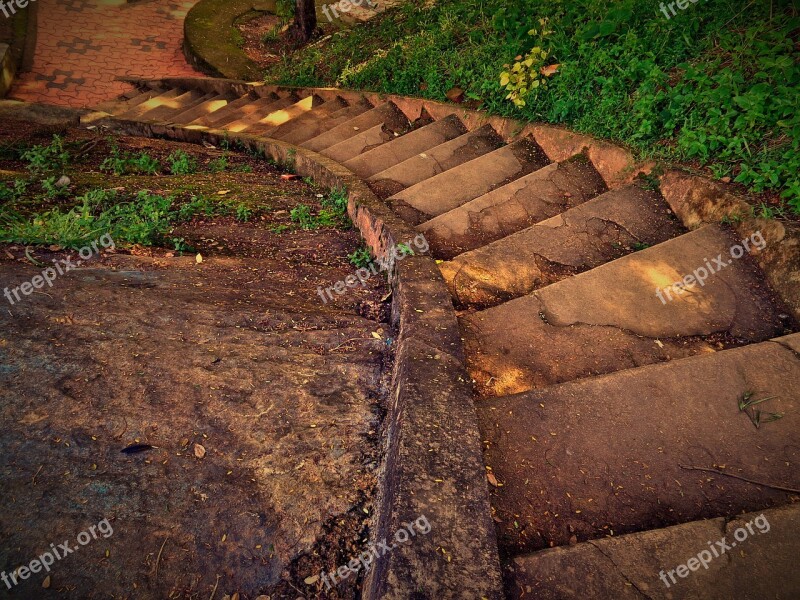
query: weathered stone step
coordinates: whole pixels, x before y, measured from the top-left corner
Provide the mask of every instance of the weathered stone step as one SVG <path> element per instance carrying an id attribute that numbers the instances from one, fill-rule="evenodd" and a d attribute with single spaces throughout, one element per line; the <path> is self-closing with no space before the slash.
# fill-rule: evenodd
<path id="1" fill-rule="evenodd" d="M 170 123 L 175 123 L 184 125 L 189 123 L 202 116 L 208 115 L 225 107 L 228 103 L 237 97 L 229 94 L 217 94 L 213 92 L 205 95 L 203 100 L 196 102 L 194 106 L 176 114 L 170 115 L 168 119 Z"/>
<path id="2" fill-rule="evenodd" d="M 503 140 L 491 126 L 487 124 L 403 161 L 368 178 L 368 182 L 375 193 L 382 198 L 386 198 L 422 181 L 498 149 L 504 145 Z"/>
<path id="3" fill-rule="evenodd" d="M 762 274 L 748 255 L 734 260 L 729 252 L 734 247 L 744 250 L 732 233 L 713 224 L 561 281 L 501 305 L 463 316 L 461 320 L 470 371 L 483 395 L 505 395 L 585 377 L 708 352 L 727 345 L 761 341 L 787 332 L 787 323 L 780 316 L 785 312 L 764 283 Z M 694 273 L 704 281 L 703 287 L 696 284 L 679 293 L 664 289 Z M 715 258 L 726 266 L 715 270 Z M 753 249 L 758 243 L 747 242 Z"/>
<path id="4" fill-rule="evenodd" d="M 180 113 L 192 108 L 207 98 L 206 94 L 195 90 L 188 90 L 177 96 L 173 99 L 140 115 L 139 119 L 146 121 L 163 121 L 169 119 L 172 115 Z"/>
<path id="5" fill-rule="evenodd" d="M 350 159 L 382 145 L 396 138 L 401 137 L 402 133 L 390 131 L 382 124 L 378 124 L 348 139 L 329 147 L 321 151 L 322 154 L 338 162 L 343 163 Z"/>
<path id="6" fill-rule="evenodd" d="M 250 126 L 246 127 L 244 131 L 251 134 L 266 135 L 268 131 L 310 112 L 314 107 L 322 104 L 323 100 L 318 96 L 312 94 L 283 109 L 272 112 L 260 120 Z"/>
<path id="7" fill-rule="evenodd" d="M 409 128 L 410 123 L 403 113 L 392 102 L 386 102 L 345 122 L 323 132 L 315 137 L 301 143 L 301 145 L 311 150 L 318 152 L 353 137 L 363 131 L 382 123 L 388 131 L 404 132 Z"/>
<path id="8" fill-rule="evenodd" d="M 220 122 L 216 126 L 235 132 L 242 132 L 250 126 L 276 111 L 282 110 L 291 106 L 301 99 L 294 94 L 290 94 L 278 100 L 271 102 L 267 100 L 255 109 L 247 114 L 243 114 L 228 122 Z"/>
<path id="9" fill-rule="evenodd" d="M 211 114 L 200 117 L 189 123 L 190 126 L 194 126 L 215 127 L 217 123 L 224 122 L 225 119 L 232 120 L 236 118 L 234 115 L 239 115 L 238 110 L 245 110 L 260 98 L 247 94 L 237 99 L 230 102 L 223 108 Z M 280 99 L 277 95 L 272 94 L 268 97 L 273 101 Z"/>
<path id="10" fill-rule="evenodd" d="M 549 163 L 549 159 L 532 138 L 524 138 L 471 161 L 467 162 L 419 183 L 393 195 L 388 199 L 388 203 L 394 211 L 408 222 L 418 224 L 440 215 L 489 192 L 493 189 L 540 169 Z"/>
<path id="11" fill-rule="evenodd" d="M 178 88 L 172 88 L 146 99 L 142 102 L 138 102 L 133 106 L 116 115 L 120 118 L 125 119 L 138 119 L 146 113 L 156 108 L 172 102 L 180 95 L 185 92 Z"/>
<path id="12" fill-rule="evenodd" d="M 419 226 L 428 239 L 435 255 L 440 258 L 450 258 L 468 250 L 475 249 L 565 211 L 603 192 L 607 189 L 602 177 L 584 156 L 580 155 L 568 161 L 547 166 L 478 197 Z"/>
<path id="13" fill-rule="evenodd" d="M 467 129 L 455 115 L 450 115 L 442 119 L 419 128 L 376 148 L 372 149 L 346 161 L 344 165 L 360 177 L 365 179 L 413 157 L 418 154 L 424 152 L 467 133 Z"/>
<path id="14" fill-rule="evenodd" d="M 313 121 L 299 127 L 280 137 L 285 141 L 296 145 L 300 145 L 360 115 L 370 111 L 375 107 L 363 98 L 361 100 L 342 109 L 333 113 L 327 118 Z"/>
<path id="15" fill-rule="evenodd" d="M 346 108 L 347 104 L 343 99 L 336 97 L 335 99 L 324 102 L 311 110 L 283 124 L 268 130 L 263 133 L 263 135 L 279 139 L 283 139 L 288 134 L 298 128 L 317 121 L 330 118 L 332 114 Z"/>
<path id="16" fill-rule="evenodd" d="M 501 548 L 512 555 L 570 543 L 572 536 L 582 541 L 761 509 L 790 502 L 792 493 L 689 467 L 715 468 L 730 474 L 783 487 L 800 488 L 800 333 L 776 340 L 574 382 L 512 396 L 479 402 L 477 407 L 486 463 L 498 485 L 491 489 Z M 743 398 L 753 401 L 774 397 L 747 410 L 760 409 L 763 416 L 759 427 L 738 407 Z M 766 413 L 784 415 L 769 423 Z"/>
<path id="17" fill-rule="evenodd" d="M 510 597 L 514 599 L 567 600 L 614 598 L 620 600 L 687 600 L 701 598 L 705 600 L 760 600 L 768 598 L 800 598 L 800 572 L 797 568 L 797 557 L 800 553 L 800 504 L 793 505 L 724 518 L 696 521 L 672 527 L 599 540 L 570 547 L 560 547 L 517 558 L 512 562 L 513 582 Z"/>
<path id="18" fill-rule="evenodd" d="M 154 88 L 149 88 L 145 90 L 136 89 L 130 91 L 130 96 L 123 95 L 121 98 L 99 104 L 97 109 L 115 115 L 120 115 L 151 99 L 164 93 L 168 89 L 163 87 L 158 87 Z"/>
<path id="19" fill-rule="evenodd" d="M 585 271 L 640 249 L 660 243 L 684 233 L 684 229 L 660 194 L 631 185 L 601 195 L 547 220 L 440 264 L 440 269 L 455 301 L 464 306 L 489 307 L 524 295 L 574 274 Z M 451 213 L 447 213 L 420 226 L 436 257 L 449 255 L 451 246 L 443 244 L 438 228 L 428 226 Z M 541 171 L 552 170 L 551 165 Z"/>

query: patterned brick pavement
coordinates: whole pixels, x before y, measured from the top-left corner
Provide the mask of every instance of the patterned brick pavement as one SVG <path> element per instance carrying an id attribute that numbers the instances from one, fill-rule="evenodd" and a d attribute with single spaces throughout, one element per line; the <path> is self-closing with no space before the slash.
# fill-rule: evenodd
<path id="1" fill-rule="evenodd" d="M 130 85 L 114 80 L 119 76 L 140 76 L 154 78 L 173 76 L 203 76 L 187 63 L 182 53 L 183 21 L 186 13 L 198 0 L 143 0 L 130 4 L 123 0 L 38 0 L 37 37 L 32 72 L 22 74 L 12 89 L 10 97 L 23 100 L 78 107 L 91 107 L 114 98 L 130 89 Z"/>

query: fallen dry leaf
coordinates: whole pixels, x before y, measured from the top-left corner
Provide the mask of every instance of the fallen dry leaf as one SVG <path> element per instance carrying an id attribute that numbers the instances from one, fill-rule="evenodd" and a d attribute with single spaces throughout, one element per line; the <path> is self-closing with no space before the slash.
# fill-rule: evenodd
<path id="1" fill-rule="evenodd" d="M 318 581 L 319 580 L 319 576 L 318 575 L 314 575 L 308 577 L 304 579 L 304 583 L 308 585 L 312 585 Z"/>
<path id="2" fill-rule="evenodd" d="M 491 485 L 495 486 L 496 487 L 500 487 L 500 485 L 496 478 L 494 474 L 490 472 L 491 473 L 487 473 L 487 479 Z"/>
<path id="3" fill-rule="evenodd" d="M 49 589 L 51 585 L 51 577 L 49 574 L 44 580 L 41 586 L 45 589 Z"/>
<path id="4" fill-rule="evenodd" d="M 201 254 L 199 252 L 196 256 L 196 263 L 198 263 L 198 264 L 203 262 L 203 258 Z"/>
<path id="5" fill-rule="evenodd" d="M 206 453 L 206 449 L 202 445 L 195 443 L 194 446 L 194 455 L 199 459 L 201 459 L 205 457 Z"/>
<path id="6" fill-rule="evenodd" d="M 540 69 L 540 73 L 544 76 L 549 77 L 553 75 L 559 70 L 560 64 L 555 64 L 553 65 L 545 66 Z"/>

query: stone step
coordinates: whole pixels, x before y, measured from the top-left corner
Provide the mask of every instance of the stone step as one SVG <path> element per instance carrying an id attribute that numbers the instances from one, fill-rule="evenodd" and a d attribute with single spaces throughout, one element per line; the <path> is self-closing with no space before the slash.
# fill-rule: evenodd
<path id="1" fill-rule="evenodd" d="M 492 308 L 464 315 L 461 320 L 470 371 L 483 395 L 505 395 L 590 376 L 713 351 L 728 346 L 761 341 L 784 333 L 788 324 L 781 316 L 787 312 L 772 295 L 752 257 L 731 258 L 731 248 L 744 249 L 731 232 L 713 224 L 606 264 Z M 685 276 L 702 278 L 704 285 L 693 284 L 679 292 L 668 289 L 677 281 L 693 282 Z M 716 267 L 715 256 L 725 268 Z"/>
<path id="2" fill-rule="evenodd" d="M 570 276 L 598 266 L 640 249 L 660 243 L 684 233 L 684 229 L 660 194 L 632 185 L 610 191 L 547 220 L 440 264 L 440 270 L 455 300 L 462 306 L 490 307 L 524 295 Z M 429 225 L 451 213 L 447 213 L 420 226 L 436 257 L 449 256 L 452 247 L 444 242 L 440 229 Z M 583 198 L 574 192 L 573 198 Z M 550 165 L 542 171 L 553 169 Z"/>
<path id="3" fill-rule="evenodd" d="M 300 145 L 360 115 L 370 111 L 375 107 L 363 98 L 357 102 L 331 114 L 328 118 L 313 121 L 298 127 L 282 137 L 284 141 L 297 145 Z"/>
<path id="4" fill-rule="evenodd" d="M 701 598 L 705 600 L 760 600 L 768 598 L 800 598 L 800 570 L 796 568 L 800 547 L 800 503 L 788 506 L 749 513 L 730 518 L 719 518 L 692 522 L 667 528 L 599 540 L 570 547 L 560 547 L 517 558 L 512 562 L 513 582 L 510 597 L 514 599 L 533 598 L 540 600 L 576 600 L 588 598 L 612 598 L 620 600 L 685 600 Z"/>
<path id="5" fill-rule="evenodd" d="M 250 105 L 259 99 L 251 94 L 247 94 L 230 102 L 223 108 L 211 114 L 200 117 L 189 123 L 190 126 L 216 127 L 216 123 L 221 123 L 225 119 L 235 119 L 234 115 L 237 115 L 239 110 Z M 278 95 L 273 94 L 269 97 L 274 101 L 279 99 Z"/>
<path id="6" fill-rule="evenodd" d="M 145 90 L 130 90 L 131 96 L 123 96 L 117 99 L 102 103 L 97 106 L 97 110 L 103 111 L 113 115 L 119 115 L 134 108 L 140 104 L 164 93 L 168 89 L 163 87 L 159 87 Z"/>
<path id="7" fill-rule="evenodd" d="M 348 160 L 380 146 L 394 139 L 401 137 L 401 133 L 387 130 L 383 124 L 378 124 L 350 138 L 323 150 L 320 153 L 340 163 L 344 163 Z"/>
<path id="8" fill-rule="evenodd" d="M 227 122 L 218 123 L 217 126 L 233 132 L 241 132 L 262 119 L 273 113 L 287 108 L 293 105 L 301 99 L 292 93 L 273 102 L 266 101 L 262 103 L 254 110 L 250 111 L 246 114 L 241 114 L 236 118 Z"/>
<path id="9" fill-rule="evenodd" d="M 522 394 L 478 402 L 477 408 L 486 464 L 498 485 L 491 489 L 501 549 L 513 555 L 571 543 L 617 535 L 761 509 L 790 502 L 792 493 L 689 467 L 715 468 L 732 475 L 800 489 L 800 333 L 766 342 L 545 388 Z M 752 401 L 774 397 L 746 410 L 760 409 L 764 416 L 758 427 L 738 406 L 744 397 Z M 766 413 L 783 414 L 782 418 L 767 423 Z"/>
<path id="10" fill-rule="evenodd" d="M 264 135 L 278 139 L 282 139 L 297 128 L 322 120 L 330 118 L 332 114 L 341 110 L 347 107 L 347 103 L 342 99 L 338 97 L 314 107 L 311 111 L 305 113 L 285 123 L 264 132 Z"/>
<path id="11" fill-rule="evenodd" d="M 206 95 L 201 92 L 194 90 L 188 90 L 161 105 L 151 109 L 139 116 L 139 119 L 146 121 L 163 121 L 168 120 L 170 116 L 192 108 L 198 103 L 206 99 Z"/>
<path id="12" fill-rule="evenodd" d="M 347 140 L 376 125 L 383 124 L 388 131 L 401 133 L 408 130 L 410 123 L 403 113 L 392 102 L 386 102 L 345 122 L 323 132 L 315 137 L 301 143 L 301 145 L 311 150 L 319 152 L 343 141 Z"/>
<path id="13" fill-rule="evenodd" d="M 392 195 L 387 202 L 395 212 L 409 223 L 418 224 L 456 208 L 497 188 L 504 187 L 507 182 L 516 180 L 547 165 L 550 160 L 532 138 L 524 138 L 471 161 L 462 164 Z"/>
<path id="14" fill-rule="evenodd" d="M 168 103 L 173 103 L 171 102 L 185 91 L 178 88 L 171 88 L 159 94 L 157 94 L 140 102 L 118 114 L 118 117 L 124 119 L 138 119 L 146 113 L 158 107 L 163 106 Z"/>
<path id="15" fill-rule="evenodd" d="M 322 104 L 323 100 L 318 96 L 313 94 L 299 100 L 290 106 L 273 112 L 269 114 L 260 120 L 244 129 L 245 132 L 251 134 L 266 135 L 267 131 L 274 129 L 310 112 L 314 107 Z"/>
<path id="16" fill-rule="evenodd" d="M 424 152 L 467 133 L 467 129 L 455 115 L 450 115 L 442 119 L 419 128 L 376 148 L 367 151 L 342 163 L 361 178 L 365 179 Z"/>
<path id="17" fill-rule="evenodd" d="M 236 99 L 236 96 L 227 93 L 221 94 L 211 93 L 207 99 L 192 108 L 172 116 L 169 119 L 171 123 L 185 124 L 191 123 L 197 119 L 213 113 L 224 108 L 230 102 Z"/>
<path id="18" fill-rule="evenodd" d="M 244 118 L 253 117 L 257 115 L 265 116 L 268 112 L 270 107 L 275 106 L 281 107 L 293 104 L 297 99 L 290 96 L 279 96 L 275 94 L 270 95 L 252 100 L 235 110 L 226 113 L 212 120 L 212 126 L 215 128 L 223 128 L 232 123 Z"/>
<path id="19" fill-rule="evenodd" d="M 496 150 L 504 145 L 503 140 L 489 124 L 483 126 L 409 158 L 368 178 L 369 185 L 378 196 L 385 199 L 405 189 L 448 170 Z"/>
<path id="20" fill-rule="evenodd" d="M 478 197 L 419 226 L 429 241 L 435 255 L 439 258 L 451 258 L 463 252 L 480 247 L 570 209 L 607 190 L 602 178 L 585 156 L 579 155 L 571 160 L 547 166 Z"/>

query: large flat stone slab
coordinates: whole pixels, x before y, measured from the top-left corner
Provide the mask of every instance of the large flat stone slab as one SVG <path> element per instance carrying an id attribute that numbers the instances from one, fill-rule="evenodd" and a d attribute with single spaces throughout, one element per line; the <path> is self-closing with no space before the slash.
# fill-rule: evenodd
<path id="1" fill-rule="evenodd" d="M 738 241 L 730 231 L 711 225 L 556 283 L 496 307 L 463 316 L 461 321 L 471 374 L 485 395 L 503 395 L 580 378 L 707 352 L 744 343 L 756 342 L 787 333 L 789 322 L 780 317 L 785 311 L 764 283 L 762 274 L 747 256 L 734 261 L 728 254 L 728 265 L 707 278 L 704 286 L 694 285 L 668 299 L 665 291 L 660 299 L 655 290 L 668 286 L 720 255 L 724 257 Z"/>
<path id="2" fill-rule="evenodd" d="M 485 447 L 485 459 L 500 486 L 492 489 L 501 547 L 513 554 L 569 543 L 573 534 L 578 541 L 662 527 L 694 520 L 762 509 L 787 503 L 793 494 L 729 477 L 681 467 L 718 468 L 724 472 L 780 486 L 800 488 L 800 359 L 786 344 L 800 339 L 800 333 L 785 338 L 658 365 L 649 366 L 479 403 L 478 414 Z M 756 426 L 737 404 L 749 393 L 752 400 L 775 397 L 754 407 L 783 415 L 781 419 Z"/>

